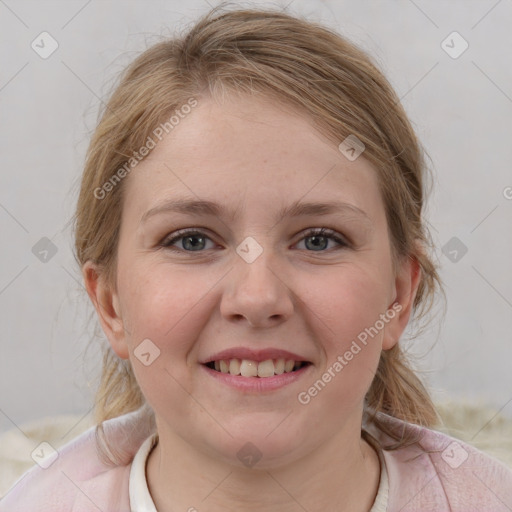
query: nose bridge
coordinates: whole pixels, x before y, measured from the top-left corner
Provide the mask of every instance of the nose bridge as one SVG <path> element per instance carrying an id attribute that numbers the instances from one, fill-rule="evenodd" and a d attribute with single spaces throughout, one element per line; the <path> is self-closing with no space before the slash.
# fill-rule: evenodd
<path id="1" fill-rule="evenodd" d="M 242 316 L 253 326 L 275 320 L 279 318 L 283 319 L 289 317 L 293 310 L 293 306 L 288 288 L 279 274 L 280 265 L 267 237 L 264 242 L 260 236 L 261 244 L 253 237 L 247 237 L 236 249 L 236 254 L 233 271 L 231 275 L 229 289 L 225 291 L 221 308 L 224 315 L 233 318 Z"/>
<path id="2" fill-rule="evenodd" d="M 276 294 L 276 289 L 283 285 L 276 275 L 277 259 L 274 254 L 268 237 L 264 240 L 259 236 L 261 244 L 253 237 L 247 237 L 236 249 L 238 257 L 236 260 L 237 273 L 237 288 L 252 293 L 261 293 L 269 298 Z"/>

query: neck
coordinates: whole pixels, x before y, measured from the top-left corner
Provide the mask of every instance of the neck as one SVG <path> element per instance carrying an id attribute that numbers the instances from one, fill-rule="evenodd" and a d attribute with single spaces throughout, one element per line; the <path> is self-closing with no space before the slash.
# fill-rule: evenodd
<path id="1" fill-rule="evenodd" d="M 349 431 L 344 430 L 307 455 L 287 465 L 268 469 L 250 469 L 222 463 L 196 450 L 182 439 L 165 430 L 159 429 L 159 441 L 149 457 L 147 467 L 148 486 L 158 512 L 167 512 L 173 510 L 218 512 L 236 508 L 247 511 L 265 510 L 271 512 L 306 511 L 369 512 L 376 496 L 380 475 L 380 466 L 378 456 L 374 449 L 360 437 L 360 426 Z"/>

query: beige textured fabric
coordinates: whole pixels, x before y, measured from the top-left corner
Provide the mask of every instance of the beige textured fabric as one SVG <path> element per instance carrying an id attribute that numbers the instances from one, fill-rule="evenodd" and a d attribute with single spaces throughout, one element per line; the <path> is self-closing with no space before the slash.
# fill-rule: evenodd
<path id="1" fill-rule="evenodd" d="M 92 426 L 93 422 L 90 415 L 84 416 L 63 415 L 38 420 L 21 425 L 20 429 L 13 429 L 0 435 L 0 497 L 4 496 L 18 478 L 35 463 L 37 453 L 41 453 L 40 443 L 45 442 L 56 450 Z M 474 405 L 447 402 L 436 404 L 444 424 L 436 429 L 468 443 L 502 461 L 512 468 L 512 419 L 506 417 L 491 408 L 481 405 Z M 34 451 L 34 459 L 30 456 Z"/>
<path id="2" fill-rule="evenodd" d="M 461 404 L 454 402 L 449 401 L 442 403 L 436 403 L 436 407 L 443 421 L 443 426 L 435 428 L 438 430 L 466 442 L 484 452 L 495 457 L 508 466 L 512 468 L 512 419 L 510 415 L 510 406 L 508 410 L 509 414 L 505 415 L 494 409 L 483 404 Z"/>
<path id="3" fill-rule="evenodd" d="M 57 450 L 93 425 L 92 416 L 59 415 L 59 416 L 43 418 L 22 424 L 19 429 L 15 428 L 0 435 L 0 497 L 4 496 L 7 491 L 22 474 L 35 464 L 38 453 L 42 453 L 39 447 L 40 443 L 47 442 L 53 449 Z M 30 456 L 34 452 L 34 459 Z"/>

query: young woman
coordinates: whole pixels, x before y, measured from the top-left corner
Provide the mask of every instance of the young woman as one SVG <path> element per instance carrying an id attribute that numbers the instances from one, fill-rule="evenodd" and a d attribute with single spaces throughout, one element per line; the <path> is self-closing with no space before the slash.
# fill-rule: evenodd
<path id="1" fill-rule="evenodd" d="M 76 251 L 88 292 L 109 342 L 96 404 L 97 426 L 59 450 L 57 459 L 24 475 L 0 504 L 0 511 L 253 511 L 503 511 L 512 509 L 512 472 L 496 460 L 435 430 L 437 415 L 426 390 L 404 359 L 399 341 L 409 321 L 427 314 L 440 282 L 431 258 L 423 215 L 425 167 L 420 146 L 394 91 L 366 54 L 332 31 L 281 12 L 258 10 L 211 11 L 184 36 L 153 45 L 130 65 L 107 105 L 90 144 L 76 214 Z"/>

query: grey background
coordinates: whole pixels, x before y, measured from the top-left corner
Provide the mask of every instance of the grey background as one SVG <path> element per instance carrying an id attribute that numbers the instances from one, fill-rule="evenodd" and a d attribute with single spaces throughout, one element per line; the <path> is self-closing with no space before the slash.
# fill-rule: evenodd
<path id="1" fill-rule="evenodd" d="M 91 311 L 72 252 L 72 239 L 69 225 L 77 195 L 77 183 L 89 137 L 95 125 L 98 106 L 105 99 L 111 84 L 123 67 L 158 38 L 183 28 L 210 7 L 205 1 L 112 1 L 108 0 L 52 1 L 0 0 L 0 103 L 1 115 L 0 226 L 2 237 L 0 275 L 0 431 L 43 416 L 66 413 L 85 414 L 90 408 L 100 362 L 98 340 L 85 352 L 95 324 L 88 321 Z M 280 5 L 336 29 L 372 54 L 398 92 L 420 138 L 432 160 L 435 182 L 427 212 L 447 293 L 447 312 L 443 324 L 441 315 L 411 347 L 437 400 L 454 399 L 492 405 L 512 416 L 512 333 L 512 228 L 512 176 L 512 69 L 510 64 L 512 13 L 512 0 L 411 1 L 407 0 L 334 1 L 288 0 L 284 2 L 243 2 L 243 6 Z M 60 46 L 48 59 L 42 59 L 30 46 L 43 30 L 49 32 Z M 440 44 L 455 30 L 469 43 L 469 48 L 455 60 L 446 53 Z M 57 252 L 48 254 L 46 263 L 35 256 L 46 248 L 43 237 L 50 239 Z M 441 250 L 453 236 L 468 249 L 465 255 L 455 246 Z M 449 256 L 454 247 L 459 261 L 450 261 Z"/>

